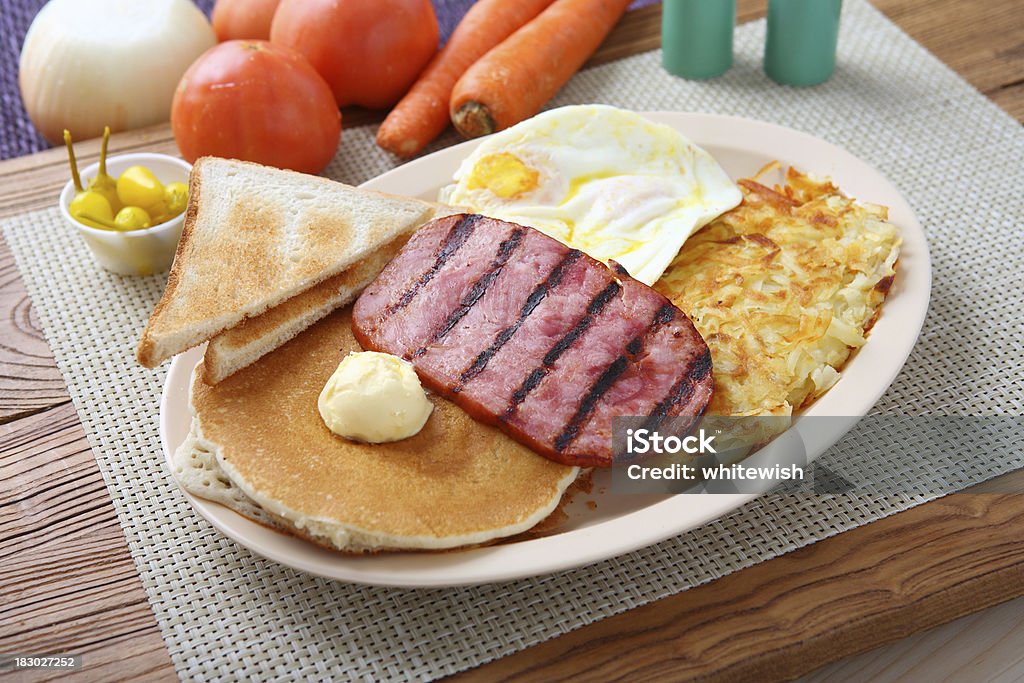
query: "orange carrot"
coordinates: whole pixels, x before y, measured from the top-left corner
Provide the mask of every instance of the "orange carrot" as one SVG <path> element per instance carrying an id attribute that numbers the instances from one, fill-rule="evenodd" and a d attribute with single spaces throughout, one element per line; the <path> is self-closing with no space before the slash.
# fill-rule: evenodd
<path id="1" fill-rule="evenodd" d="M 475 137 L 501 130 L 532 116 L 560 89 L 598 47 L 625 11 L 631 0 L 557 0 L 550 7 L 471 66 L 458 81 L 453 90 L 450 105 L 450 116 L 456 128 L 466 137 Z"/>
<path id="2" fill-rule="evenodd" d="M 470 8 L 453 33 L 445 47 L 436 55 L 410 90 L 392 111 L 378 130 L 377 145 L 397 155 L 407 157 L 417 154 L 446 128 L 450 121 L 448 107 L 452 89 L 459 77 L 477 60 L 535 17 L 554 0 L 481 0 Z"/>

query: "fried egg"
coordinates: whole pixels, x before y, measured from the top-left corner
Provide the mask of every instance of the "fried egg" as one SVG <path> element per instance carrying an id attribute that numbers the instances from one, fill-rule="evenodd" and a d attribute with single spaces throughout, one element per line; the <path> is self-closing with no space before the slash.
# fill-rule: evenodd
<path id="1" fill-rule="evenodd" d="M 541 114 L 485 139 L 462 164 L 454 176 L 454 183 L 441 190 L 440 200 L 481 214 L 533 227 L 604 262 L 616 261 L 635 278 L 649 285 L 657 281 L 690 235 L 740 202 L 743 195 L 714 158 L 673 128 L 647 120 L 636 113 L 602 105 L 565 106 Z"/>

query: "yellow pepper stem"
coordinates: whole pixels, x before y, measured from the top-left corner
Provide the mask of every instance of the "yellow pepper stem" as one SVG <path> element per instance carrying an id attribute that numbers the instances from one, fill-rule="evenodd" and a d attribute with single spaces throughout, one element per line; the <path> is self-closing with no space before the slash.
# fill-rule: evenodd
<path id="1" fill-rule="evenodd" d="M 99 165 L 99 175 L 103 176 L 107 175 L 106 164 L 108 145 L 110 134 L 110 129 L 107 125 L 104 130 L 101 146 L 101 151 Z"/>
<path id="2" fill-rule="evenodd" d="M 70 133 L 66 128 L 64 131 L 64 140 L 67 147 L 73 182 L 77 193 L 85 192 L 82 185 L 72 144 L 72 138 Z"/>

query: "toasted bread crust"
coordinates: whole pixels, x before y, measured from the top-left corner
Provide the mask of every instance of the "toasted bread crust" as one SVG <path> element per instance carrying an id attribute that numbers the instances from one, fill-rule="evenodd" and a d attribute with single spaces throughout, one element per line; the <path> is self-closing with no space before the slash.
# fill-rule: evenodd
<path id="1" fill-rule="evenodd" d="M 247 317 L 253 317 L 339 273 L 399 235 L 407 233 L 444 207 L 417 199 L 353 188 L 327 179 L 238 161 L 204 157 L 197 161 L 189 178 L 190 197 L 182 232 L 166 288 L 142 334 L 136 354 L 140 363 L 149 368 L 234 326 Z M 275 196 L 274 201 L 260 201 L 258 191 Z"/>
<path id="2" fill-rule="evenodd" d="M 245 319 L 239 324 L 213 337 L 204 354 L 205 375 L 208 382 L 215 384 L 279 347 L 336 309 L 349 303 L 372 281 L 408 240 L 409 234 L 403 234 L 349 268 L 257 316 Z"/>
<path id="3" fill-rule="evenodd" d="M 182 232 L 175 251 L 175 255 L 164 292 L 150 316 L 150 321 L 160 317 L 174 296 L 179 284 L 182 255 L 191 240 L 201 199 L 200 173 L 196 170 L 201 168 L 207 158 L 203 157 L 196 161 L 189 175 L 189 198 L 186 209 Z M 155 355 L 155 343 L 150 330 L 150 323 L 145 327 L 135 354 L 139 363 L 148 368 L 155 368 L 162 360 Z"/>

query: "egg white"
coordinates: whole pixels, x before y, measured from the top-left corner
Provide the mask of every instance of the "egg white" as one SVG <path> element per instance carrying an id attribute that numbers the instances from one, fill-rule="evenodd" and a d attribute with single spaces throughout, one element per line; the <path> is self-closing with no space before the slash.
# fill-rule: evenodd
<path id="1" fill-rule="evenodd" d="M 550 110 L 485 139 L 461 165 L 451 184 L 441 191 L 441 201 L 496 218 L 533 227 L 604 262 L 615 260 L 634 277 L 650 286 L 660 277 L 688 237 L 707 223 L 741 203 L 742 193 L 712 156 L 671 127 L 649 121 L 635 113 L 604 105 L 579 105 Z M 527 188 L 509 197 L 491 189 L 511 176 Z M 498 172 L 487 162 L 499 157 Z"/>

